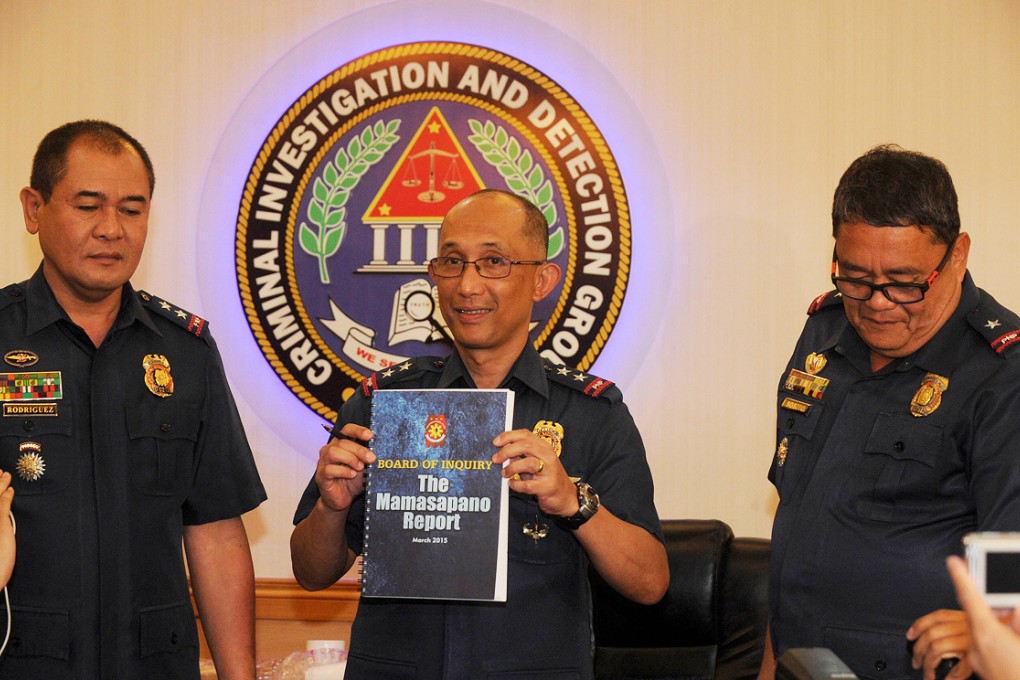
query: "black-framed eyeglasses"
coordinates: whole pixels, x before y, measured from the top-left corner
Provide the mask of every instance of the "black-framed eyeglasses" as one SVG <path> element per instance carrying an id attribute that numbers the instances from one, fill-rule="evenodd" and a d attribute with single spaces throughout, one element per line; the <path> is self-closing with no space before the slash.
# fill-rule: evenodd
<path id="1" fill-rule="evenodd" d="M 437 257 L 430 260 L 433 274 L 438 277 L 447 278 L 460 277 L 467 265 L 474 265 L 479 275 L 484 278 L 495 279 L 505 278 L 509 276 L 513 265 L 537 265 L 546 264 L 544 260 L 529 261 L 519 260 L 515 261 L 499 256 L 494 256 L 471 261 L 455 257 Z"/>
<path id="2" fill-rule="evenodd" d="M 893 282 L 881 284 L 875 284 L 856 278 L 836 276 L 837 268 L 837 257 L 835 245 L 833 250 L 831 280 L 838 291 L 845 297 L 861 301 L 867 301 L 876 291 L 880 291 L 890 301 L 897 304 L 912 304 L 920 302 L 924 299 L 926 293 L 938 278 L 944 268 L 948 263 L 957 239 L 953 238 L 940 262 L 924 282 L 916 283 L 903 283 Z"/>

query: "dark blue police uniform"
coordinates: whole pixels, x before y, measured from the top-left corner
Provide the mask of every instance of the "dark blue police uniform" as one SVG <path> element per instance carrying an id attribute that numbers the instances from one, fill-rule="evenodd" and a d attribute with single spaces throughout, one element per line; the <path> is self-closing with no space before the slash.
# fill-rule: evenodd
<path id="1" fill-rule="evenodd" d="M 18 548 L 17 562 L 9 585 L 12 610 L 11 642 L 0 660 L 0 677 L 57 680 L 67 678 L 198 678 L 198 639 L 181 549 L 182 527 L 240 516 L 266 498 L 214 345 L 204 321 L 166 302 L 125 285 L 119 316 L 99 349 L 59 306 L 39 268 L 30 281 L 0 290 L 0 351 L 5 363 L 0 379 L 0 468 L 12 473 Z"/>
<path id="2" fill-rule="evenodd" d="M 506 603 L 448 602 L 362 598 L 354 624 L 345 677 L 349 680 L 384 680 L 392 678 L 472 680 L 524 678 L 539 680 L 591 679 L 592 671 L 591 601 L 587 578 L 588 559 L 572 533 L 541 513 L 533 497 L 510 494 L 508 594 Z M 551 421 L 563 427 L 561 462 L 569 475 L 590 483 L 599 493 L 602 503 L 618 517 L 643 528 L 662 540 L 661 528 L 653 503 L 653 486 L 640 435 L 618 389 L 610 382 L 576 370 L 546 363 L 529 344 L 501 386 L 515 391 L 514 428 L 534 429 L 540 421 Z M 448 358 L 421 357 L 368 378 L 356 395 L 344 404 L 337 420 L 337 428 L 348 422 L 369 425 L 372 390 L 376 388 L 475 388 L 473 381 L 456 352 Z M 363 533 L 364 499 L 362 495 L 351 507 L 346 530 L 350 548 L 361 553 Z M 313 478 L 298 507 L 295 524 L 312 511 L 319 494 Z M 536 520 L 549 526 L 549 535 L 537 541 L 524 534 L 523 526 Z"/>
<path id="3" fill-rule="evenodd" d="M 861 678 L 921 678 L 921 673 L 911 668 L 905 632 L 916 618 L 940 608 L 959 609 L 945 565 L 946 555 L 961 554 L 964 533 L 979 530 L 1020 530 L 1020 333 L 1020 319 L 975 286 L 968 272 L 957 309 L 935 336 L 916 352 L 872 373 L 869 351 L 846 318 L 841 298 L 834 291 L 816 300 L 779 387 L 776 453 L 769 476 L 780 496 L 772 535 L 771 630 L 778 654 L 792 647 L 829 647 Z"/>

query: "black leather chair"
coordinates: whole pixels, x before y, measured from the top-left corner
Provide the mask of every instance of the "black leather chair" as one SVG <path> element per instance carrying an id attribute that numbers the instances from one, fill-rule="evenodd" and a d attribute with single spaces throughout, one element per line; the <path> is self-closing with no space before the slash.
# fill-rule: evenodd
<path id="1" fill-rule="evenodd" d="M 598 680 L 754 680 L 760 667 L 768 614 L 768 578 L 770 543 L 767 539 L 735 538 L 729 525 L 717 520 L 666 520 L 662 522 L 672 581 L 662 602 L 651 606 L 639 605 L 621 597 L 592 570 L 593 620 L 595 635 L 595 675 Z"/>

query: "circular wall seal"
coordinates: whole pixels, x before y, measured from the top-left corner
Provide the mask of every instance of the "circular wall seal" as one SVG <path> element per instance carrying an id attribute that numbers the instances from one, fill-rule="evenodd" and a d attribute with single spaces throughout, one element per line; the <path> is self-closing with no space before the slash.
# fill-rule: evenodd
<path id="1" fill-rule="evenodd" d="M 550 222 L 548 259 L 559 264 L 565 275 L 556 290 L 534 308 L 532 338 L 538 351 L 549 359 L 587 371 L 602 351 L 620 315 L 631 266 L 631 220 L 623 181 L 613 154 L 592 118 L 564 89 L 534 66 L 490 48 L 457 42 L 414 42 L 371 52 L 340 66 L 307 89 L 283 114 L 269 132 L 249 170 L 237 214 L 235 249 L 238 288 L 248 324 L 264 356 L 287 387 L 314 411 L 329 420 L 365 375 L 418 355 L 448 353 L 450 338 L 427 273 L 427 262 L 437 254 L 439 228 L 444 214 L 458 201 L 483 187 L 507 190 L 534 202 Z"/>

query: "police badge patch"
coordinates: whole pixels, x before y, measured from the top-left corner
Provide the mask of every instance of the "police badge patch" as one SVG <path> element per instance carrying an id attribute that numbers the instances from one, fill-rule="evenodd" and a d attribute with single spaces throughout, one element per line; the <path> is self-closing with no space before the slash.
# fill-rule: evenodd
<path id="1" fill-rule="evenodd" d="M 367 375 L 400 365 L 412 356 L 448 353 L 450 338 L 427 273 L 427 262 L 437 254 L 440 223 L 450 207 L 480 188 L 495 188 L 513 192 L 535 203 L 549 221 L 549 260 L 559 264 L 565 276 L 557 289 L 534 309 L 532 339 L 545 358 L 585 371 L 595 362 L 619 317 L 630 268 L 630 218 L 626 193 L 612 152 L 586 111 L 547 75 L 513 57 L 484 47 L 452 42 L 419 42 L 378 50 L 343 65 L 314 84 L 278 119 L 252 165 L 238 211 L 236 237 L 237 283 L 248 322 L 262 353 L 284 383 L 313 410 L 332 421 L 340 404 Z"/>

